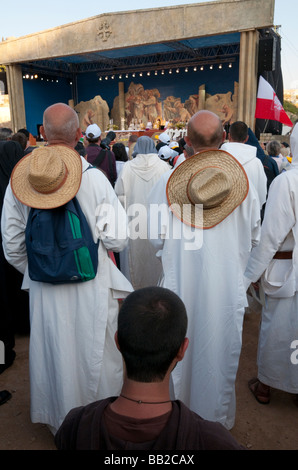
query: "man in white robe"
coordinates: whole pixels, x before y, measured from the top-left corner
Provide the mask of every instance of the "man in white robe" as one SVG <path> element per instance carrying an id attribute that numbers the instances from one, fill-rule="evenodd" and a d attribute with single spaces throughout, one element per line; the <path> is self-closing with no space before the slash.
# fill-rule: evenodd
<path id="1" fill-rule="evenodd" d="M 249 282 L 257 282 L 261 277 L 261 285 L 265 294 L 265 305 L 263 305 L 257 357 L 258 377 L 249 381 L 249 387 L 259 403 L 270 403 L 270 387 L 294 394 L 298 394 L 298 247 L 297 243 L 298 237 L 298 125 L 296 124 L 291 134 L 290 141 L 292 156 L 291 169 L 282 173 L 274 179 L 270 187 L 266 207 L 265 216 L 262 226 L 260 243 L 251 253 L 245 274 Z"/>
<path id="2" fill-rule="evenodd" d="M 127 242 L 128 232 L 126 215 L 109 181 L 101 171 L 95 168 L 86 171 L 89 165 L 85 159 L 78 155 L 81 162 L 82 173 L 80 186 L 76 196 L 87 219 L 95 241 L 99 240 L 98 253 L 98 270 L 95 278 L 87 282 L 57 285 L 33 281 L 29 278 L 25 240 L 25 230 L 30 207 L 21 203 L 14 194 L 10 183 L 5 196 L 1 225 L 4 252 L 7 260 L 24 275 L 23 288 L 29 289 L 30 305 L 30 323 L 31 327 L 29 356 L 31 405 L 31 419 L 34 423 L 38 422 L 47 424 L 53 433 L 58 429 L 69 410 L 76 406 L 83 405 L 119 392 L 122 385 L 122 359 L 114 343 L 114 335 L 117 326 L 118 300 L 125 297 L 133 288 L 112 262 L 108 255 L 108 251 L 118 251 L 124 248 Z M 73 109 L 64 104 L 58 103 L 46 109 L 42 131 L 44 138 L 51 145 L 58 144 L 74 148 L 81 135 L 77 116 Z"/>
<path id="3" fill-rule="evenodd" d="M 261 208 L 266 201 L 267 193 L 267 179 L 262 162 L 257 157 L 257 148 L 247 144 L 248 136 L 248 127 L 243 121 L 237 121 L 232 123 L 229 130 L 229 142 L 225 142 L 221 147 L 221 149 L 227 151 L 237 159 L 243 166 L 247 174 L 250 183 L 253 184 L 256 189 L 259 199 Z"/>
<path id="4" fill-rule="evenodd" d="M 184 166 L 204 155 L 204 150 L 218 149 L 225 137 L 221 121 L 216 114 L 204 110 L 195 114 L 189 122 L 186 141 L 197 153 L 180 164 L 174 172 L 164 176 L 152 190 L 149 196 L 152 212 L 154 207 L 167 207 L 167 217 L 160 223 L 151 215 L 149 222 L 152 243 L 162 261 L 164 276 L 162 286 L 173 290 L 185 303 L 188 315 L 188 326 L 189 348 L 182 364 L 178 364 L 172 373 L 174 396 L 182 401 L 191 409 L 206 419 L 219 422 L 229 429 L 234 426 L 236 404 L 235 391 L 235 382 L 242 342 L 242 333 L 244 310 L 247 305 L 246 292 L 244 285 L 244 271 L 252 246 L 258 242 L 260 229 L 260 208 L 258 198 L 254 188 L 250 186 L 245 200 L 216 226 L 203 230 L 181 222 L 173 213 L 168 206 L 167 194 L 169 190 L 170 180 L 176 172 L 181 172 L 182 179 Z"/>
<path id="5" fill-rule="evenodd" d="M 120 268 L 122 272 L 130 281 L 135 289 L 157 285 L 162 272 L 162 268 L 160 260 L 155 256 L 155 252 L 148 239 L 147 228 L 147 196 L 151 189 L 159 179 L 164 172 L 171 171 L 168 164 L 160 159 L 153 141 L 150 137 L 146 136 L 138 137 L 133 154 L 133 159 L 125 163 L 122 171 L 115 185 L 115 191 L 126 210 L 128 216 L 130 227 L 130 236 L 127 248 L 120 253 Z"/>

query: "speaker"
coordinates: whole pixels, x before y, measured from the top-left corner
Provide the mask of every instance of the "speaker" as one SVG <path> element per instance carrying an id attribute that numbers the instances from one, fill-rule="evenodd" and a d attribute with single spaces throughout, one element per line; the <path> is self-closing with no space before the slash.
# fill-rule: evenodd
<path id="1" fill-rule="evenodd" d="M 274 71 L 276 67 L 276 55 L 277 41 L 275 37 L 263 37 L 265 38 L 260 38 L 259 43 L 259 57 L 258 64 L 259 72 Z"/>

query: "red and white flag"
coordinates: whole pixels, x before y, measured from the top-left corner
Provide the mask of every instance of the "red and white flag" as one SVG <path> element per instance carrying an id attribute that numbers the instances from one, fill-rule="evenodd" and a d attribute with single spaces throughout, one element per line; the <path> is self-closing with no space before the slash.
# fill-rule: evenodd
<path id="1" fill-rule="evenodd" d="M 255 114 L 255 118 L 273 120 L 280 122 L 292 128 L 293 124 L 290 119 L 286 113 L 277 96 L 275 92 L 269 83 L 260 75 L 259 84 L 257 97 Z"/>

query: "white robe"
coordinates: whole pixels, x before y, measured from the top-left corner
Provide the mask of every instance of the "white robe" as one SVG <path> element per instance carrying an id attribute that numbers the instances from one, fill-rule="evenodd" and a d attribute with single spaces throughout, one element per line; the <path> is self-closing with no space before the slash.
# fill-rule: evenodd
<path id="1" fill-rule="evenodd" d="M 260 279 L 266 296 L 266 302 L 262 312 L 262 318 L 259 339 L 257 363 L 258 367 L 258 378 L 264 383 L 272 387 L 291 393 L 298 393 L 298 365 L 290 359 L 295 352 L 291 347 L 292 343 L 298 341 L 298 200 L 298 126 L 296 125 L 291 135 L 291 147 L 293 156 L 291 168 L 274 179 L 270 187 L 266 207 L 265 217 L 262 226 L 260 244 L 251 253 L 245 274 L 249 280 L 254 282 Z M 293 258 L 284 260 L 272 258 L 277 251 L 290 251 L 293 250 Z M 298 342 L 294 348 L 298 349 Z"/>
<path id="2" fill-rule="evenodd" d="M 100 239 L 98 251 L 99 258 L 98 271 L 95 279 L 83 283 L 55 285 L 31 281 L 28 275 L 24 230 L 30 208 L 22 204 L 15 198 L 9 185 L 6 193 L 2 218 L 2 231 L 4 252 L 8 261 L 24 275 L 23 288 L 29 288 L 31 325 L 29 359 L 30 370 L 31 414 L 32 422 L 47 423 L 55 433 L 70 409 L 112 395 L 118 395 L 122 385 L 122 358 L 114 343 L 114 335 L 117 325 L 118 299 L 123 298 L 134 289 L 109 258 L 107 250 L 118 251 L 125 247 L 128 235 L 126 215 L 111 185 L 102 172 L 95 168 L 85 171 L 89 164 L 82 158 L 83 172 L 81 186 L 76 196 L 93 232 L 94 240 Z M 113 212 L 119 216 L 113 218 Z"/>
<path id="3" fill-rule="evenodd" d="M 188 316 L 188 329 L 187 333 L 190 343 L 183 361 L 179 362 L 172 373 L 173 384 L 175 397 L 180 400 L 205 419 L 222 423 L 227 429 L 231 429 L 235 419 L 235 382 L 242 342 L 242 332 L 244 309 L 247 304 L 246 293 L 243 282 L 243 274 L 252 245 L 258 242 L 260 227 L 260 207 L 254 188 L 250 189 L 244 202 L 220 224 L 208 230 L 193 229 L 176 218 L 168 208 L 165 190 L 169 174 L 165 174 L 149 195 L 149 203 L 154 204 L 165 204 L 167 215 L 160 224 L 152 216 L 150 221 L 151 241 L 162 261 L 164 276 L 162 285 L 178 294 L 185 304 Z M 192 240 L 192 233 L 197 238 Z"/>
<path id="4" fill-rule="evenodd" d="M 261 208 L 266 201 L 267 193 L 267 179 L 262 162 L 257 156 L 257 151 L 256 147 L 247 144 L 234 142 L 227 142 L 222 145 L 220 149 L 229 153 L 237 159 L 241 163 L 245 170 L 248 177 L 250 183 L 253 184 L 256 189 L 260 202 Z"/>
<path id="5" fill-rule="evenodd" d="M 133 160 L 126 162 L 115 186 L 115 191 L 123 205 L 126 209 L 130 225 L 130 238 L 127 248 L 120 253 L 120 268 L 122 272 L 130 281 L 135 289 L 156 285 L 162 273 L 162 268 L 160 260 L 156 258 L 154 250 L 148 239 L 147 228 L 147 196 L 151 189 L 159 179 L 163 173 L 169 171 L 169 165 L 160 159 L 157 154 L 138 154 Z"/>

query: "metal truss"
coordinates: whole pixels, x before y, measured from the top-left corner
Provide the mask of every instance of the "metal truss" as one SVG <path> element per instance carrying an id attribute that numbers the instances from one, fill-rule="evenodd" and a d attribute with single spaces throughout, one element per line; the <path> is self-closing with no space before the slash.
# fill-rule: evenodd
<path id="1" fill-rule="evenodd" d="M 105 75 L 167 69 L 172 67 L 197 66 L 228 62 L 233 62 L 240 53 L 240 44 L 219 45 L 210 47 L 194 48 L 179 42 L 166 43 L 167 47 L 173 47 L 173 51 L 166 52 L 147 55 L 139 55 L 122 58 L 109 58 L 104 56 L 102 52 L 85 54 L 80 56 L 72 57 L 64 57 L 53 59 L 27 62 L 22 65 L 23 73 L 36 73 L 54 76 L 62 76 L 70 79 L 75 75 L 91 72 L 95 72 L 99 75 Z M 81 59 L 80 63 L 77 58 Z"/>

